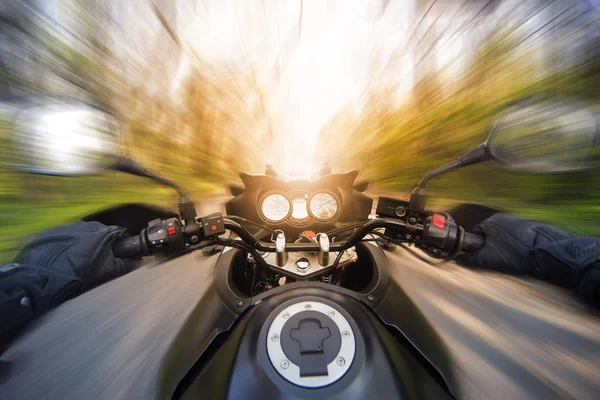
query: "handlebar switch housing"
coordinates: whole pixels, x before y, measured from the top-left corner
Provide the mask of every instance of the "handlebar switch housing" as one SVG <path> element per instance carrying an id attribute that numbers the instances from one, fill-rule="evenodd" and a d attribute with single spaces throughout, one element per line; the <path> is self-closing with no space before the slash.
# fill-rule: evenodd
<path id="1" fill-rule="evenodd" d="M 421 240 L 421 245 L 435 249 L 441 250 L 444 253 L 448 254 L 454 249 L 459 237 L 459 230 L 457 225 L 454 221 L 446 219 L 442 216 L 435 214 L 433 216 L 426 219 L 423 229 Z"/>
<path id="2" fill-rule="evenodd" d="M 148 242 L 153 248 L 159 248 L 167 245 L 169 240 L 168 229 L 166 225 L 166 220 L 156 219 L 151 221 L 150 222 L 146 230 Z"/>
<path id="3" fill-rule="evenodd" d="M 185 243 L 183 238 L 182 229 L 180 222 L 177 218 L 170 218 L 165 220 L 157 219 L 151 221 L 146 229 L 147 243 L 151 249 L 159 249 L 163 252 L 170 252 L 179 250 L 185 247 Z"/>
<path id="4" fill-rule="evenodd" d="M 222 234 L 226 232 L 223 217 L 221 213 L 214 213 L 209 215 L 208 215 L 201 218 L 201 223 L 204 235 L 204 237 L 209 237 Z"/>

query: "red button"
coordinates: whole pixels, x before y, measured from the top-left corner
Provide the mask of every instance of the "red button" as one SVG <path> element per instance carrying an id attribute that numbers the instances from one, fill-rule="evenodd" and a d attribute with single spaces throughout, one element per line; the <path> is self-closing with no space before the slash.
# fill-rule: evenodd
<path id="1" fill-rule="evenodd" d="M 315 232 L 310 230 L 307 230 L 303 232 L 303 234 L 310 238 L 315 238 L 316 236 Z"/>
<path id="2" fill-rule="evenodd" d="M 215 225 L 214 224 L 211 228 L 212 231 L 216 231 L 217 230 L 217 226 Z"/>
<path id="3" fill-rule="evenodd" d="M 443 229 L 445 225 L 446 218 L 444 215 L 438 214 L 433 214 L 432 219 L 432 223 L 437 227 L 441 229 Z"/>
<path id="4" fill-rule="evenodd" d="M 171 226 L 168 229 L 168 234 L 170 235 L 174 235 L 176 234 L 176 230 L 175 227 Z"/>

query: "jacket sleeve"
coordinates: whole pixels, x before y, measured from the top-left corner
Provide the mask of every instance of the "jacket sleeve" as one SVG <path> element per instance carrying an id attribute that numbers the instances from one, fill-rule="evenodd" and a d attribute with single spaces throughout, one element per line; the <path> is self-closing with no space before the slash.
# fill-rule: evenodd
<path id="1" fill-rule="evenodd" d="M 525 219 L 515 216 L 498 213 L 476 226 L 474 232 L 486 236 L 486 242 L 483 248 L 475 253 L 469 254 L 465 253 L 457 257 L 457 263 L 468 267 L 489 269 L 512 274 L 526 274 L 565 287 L 576 290 L 588 301 L 597 302 L 598 284 L 600 280 L 600 273 L 593 271 L 600 271 L 600 238 L 576 235 L 545 223 Z"/>

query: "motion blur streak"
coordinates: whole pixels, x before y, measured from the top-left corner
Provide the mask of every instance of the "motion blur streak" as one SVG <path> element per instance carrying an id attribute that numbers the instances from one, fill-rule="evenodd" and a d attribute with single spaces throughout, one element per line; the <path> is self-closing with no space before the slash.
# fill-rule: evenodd
<path id="1" fill-rule="evenodd" d="M 466 398 L 474 399 L 485 398 L 590 398 L 600 378 L 600 372 L 597 367 L 600 351 L 600 337 L 597 314 L 587 309 L 569 292 L 543 283 L 495 274 L 472 271 L 448 264 L 442 268 L 424 268 L 421 264 L 392 254 L 390 260 L 398 263 L 392 272 L 416 304 L 426 315 L 446 343 L 458 365 L 458 372 Z"/>
<path id="2" fill-rule="evenodd" d="M 425 171 L 440 165 L 485 139 L 485 131 L 500 105 L 523 94 L 551 91 L 584 95 L 595 104 L 598 96 L 600 3 L 591 0 L 539 1 L 377 1 L 290 1 L 286 2 L 186 0 L 75 1 L 71 0 L 31 1 L 5 0 L 0 7 L 1 61 L 2 168 L 10 167 L 12 153 L 9 149 L 13 115 L 24 106 L 58 99 L 88 101 L 112 111 L 122 122 L 124 152 L 137 160 L 168 175 L 180 177 L 198 194 L 218 190 L 240 170 L 261 173 L 266 162 L 294 177 L 308 177 L 326 161 L 336 170 L 357 169 L 377 185 L 406 192 Z M 467 169 L 435 183 L 434 190 L 446 202 L 456 200 L 481 201 L 583 233 L 599 233 L 600 215 L 596 202 L 600 189 L 588 184 L 598 178 L 593 172 L 575 177 L 530 177 L 512 174 L 485 166 L 486 173 L 480 168 Z M 8 258 L 22 236 L 70 219 L 83 213 L 150 190 L 142 180 L 122 178 L 122 185 L 114 185 L 101 178 L 61 181 L 49 177 L 26 178 L 6 170 L 1 179 L 2 226 L 10 226 L 16 211 L 27 221 L 18 228 L 18 240 L 6 240 L 0 246 L 1 258 Z M 157 191 L 151 200 L 166 201 L 167 192 Z"/>
<path id="3" fill-rule="evenodd" d="M 189 188 L 200 204 L 200 213 L 222 201 L 225 184 L 237 178 L 237 172 L 263 173 L 267 162 L 292 177 L 310 176 L 328 162 L 335 173 L 356 168 L 380 193 L 404 198 L 424 173 L 442 165 L 482 142 L 500 107 L 521 95 L 556 92 L 584 98 L 597 112 L 600 99 L 600 0 L 331 0 L 327 1 L 139 0 L 3 0 L 0 4 L 0 248 L 0 262 L 8 261 L 25 241 L 38 232 L 117 203 L 136 201 L 175 207 L 174 193 L 139 178 L 111 173 L 101 176 L 64 178 L 26 175 L 11 169 L 20 153 L 14 146 L 14 116 L 27 107 L 58 101 L 86 101 L 111 111 L 121 122 L 123 153 Z M 457 267 L 416 269 L 406 261 L 394 269 L 410 295 L 431 320 L 458 359 L 468 398 L 525 398 L 567 397 L 597 391 L 599 346 L 598 319 L 560 289 L 494 275 L 480 274 Z M 431 210 L 460 201 L 481 202 L 577 232 L 600 236 L 600 176 L 596 171 L 572 175 L 530 176 L 508 172 L 490 164 L 467 168 L 431 183 Z M 137 329 L 145 349 L 160 347 L 142 327 L 168 323 L 157 319 L 158 312 L 146 303 L 138 325 L 119 329 Z M 156 301 L 166 316 L 173 298 L 164 283 L 175 285 L 171 279 L 157 282 Z M 99 314 L 67 308 L 58 309 L 73 324 L 72 312 L 113 321 L 112 309 Z M 85 350 L 91 366 L 100 349 L 111 346 L 107 338 L 95 349 Z M 197 287 L 186 287 L 189 304 L 194 304 Z M 45 338 L 33 336 L 42 352 Z M 64 334 L 50 338 L 64 344 Z M 200 273 L 193 267 L 189 276 Z"/>

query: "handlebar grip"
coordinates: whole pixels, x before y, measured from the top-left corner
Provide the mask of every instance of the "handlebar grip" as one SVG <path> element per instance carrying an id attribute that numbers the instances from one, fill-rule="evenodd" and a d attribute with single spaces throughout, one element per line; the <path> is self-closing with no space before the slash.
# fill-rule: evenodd
<path id="1" fill-rule="evenodd" d="M 120 240 L 113 245 L 113 252 L 116 258 L 121 258 L 138 257 L 151 255 L 151 253 L 147 247 L 148 246 L 144 246 L 141 235 L 134 235 L 136 236 L 127 237 Z"/>
<path id="2" fill-rule="evenodd" d="M 463 241 L 461 250 L 466 252 L 471 253 L 475 252 L 481 249 L 485 244 L 486 240 L 484 236 L 480 235 L 474 233 L 464 232 Z"/>

